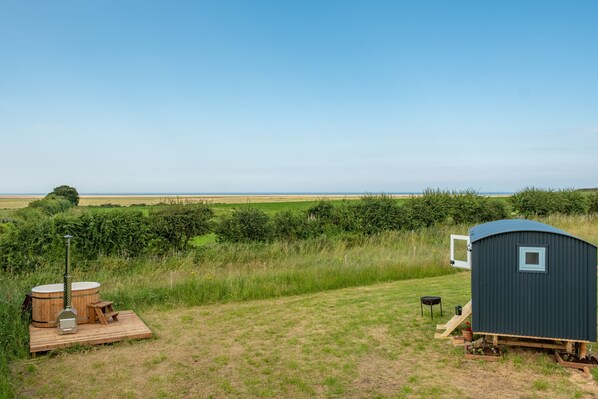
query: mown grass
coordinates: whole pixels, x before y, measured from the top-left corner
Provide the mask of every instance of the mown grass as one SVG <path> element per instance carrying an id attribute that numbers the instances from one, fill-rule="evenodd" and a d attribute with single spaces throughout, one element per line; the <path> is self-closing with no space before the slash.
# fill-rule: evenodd
<path id="1" fill-rule="evenodd" d="M 94 384 L 94 377 L 103 376 L 103 383 L 111 385 L 113 397 L 204 397 L 223 398 L 230 397 L 297 398 L 320 397 L 388 397 L 392 391 L 402 387 L 421 397 L 436 392 L 447 392 L 443 379 L 430 373 L 438 356 L 428 351 L 429 334 L 435 322 L 442 321 L 436 308 L 436 320 L 419 316 L 418 296 L 432 291 L 444 296 L 446 303 L 464 303 L 468 296 L 467 274 L 461 273 L 446 280 L 430 279 L 388 284 L 260 301 L 145 311 L 142 316 L 158 336 L 158 340 L 116 345 L 111 347 L 36 359 L 17 364 L 13 372 L 21 395 L 49 398 L 57 394 L 66 398 L 75 397 L 81 393 L 76 387 L 69 388 L 67 375 L 77 380 L 92 382 L 86 392 L 86 397 L 99 398 L 106 393 Z M 444 341 L 432 342 L 434 349 L 447 349 L 445 362 L 455 362 L 454 351 L 446 346 Z M 400 387 L 387 380 L 395 374 Z M 417 358 L 418 370 L 408 363 Z"/>
<path id="2" fill-rule="evenodd" d="M 56 351 L 50 355 L 16 362 L 11 369 L 19 394 L 27 397 L 102 398 L 108 394 L 116 398 L 337 398 L 562 398 L 587 397 L 596 393 L 596 388 L 582 377 L 576 382 L 574 373 L 556 364 L 549 354 L 533 350 L 512 349 L 500 362 L 465 361 L 462 348 L 454 348 L 445 341 L 432 339 L 436 325 L 451 317 L 450 308 L 469 300 L 469 272 L 423 279 L 393 282 L 332 291 L 262 300 L 145 311 L 140 314 L 156 335 L 158 339 L 71 351 Z M 434 321 L 427 312 L 420 316 L 419 297 L 428 294 L 441 295 L 446 309 L 442 318 L 436 306 Z M 87 382 L 83 396 L 80 384 L 71 384 L 72 380 Z"/>

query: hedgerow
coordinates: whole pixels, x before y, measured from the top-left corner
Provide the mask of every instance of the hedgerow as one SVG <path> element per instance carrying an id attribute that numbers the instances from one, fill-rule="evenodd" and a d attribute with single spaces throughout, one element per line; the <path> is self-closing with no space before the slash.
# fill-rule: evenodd
<path id="1" fill-rule="evenodd" d="M 569 189 L 560 190 L 546 189 L 531 187 L 527 187 L 510 196 L 510 201 L 514 211 L 526 217 L 540 217 L 558 213 L 569 215 L 578 214 L 582 214 L 588 212 L 588 197 L 577 191 Z"/>
<path id="2" fill-rule="evenodd" d="M 389 195 L 366 195 L 355 201 L 319 201 L 305 211 L 283 211 L 271 215 L 251 206 L 241 207 L 216 218 L 208 204 L 175 202 L 152 207 L 146 216 L 141 210 L 124 208 L 107 210 L 101 212 L 75 208 L 63 198 L 51 195 L 15 212 L 11 216 L 0 221 L 0 268 L 16 272 L 32 270 L 44 263 L 54 262 L 63 256 L 64 234 L 74 235 L 73 259 L 80 261 L 92 261 L 101 257 L 135 257 L 147 254 L 163 254 L 169 251 L 186 251 L 194 237 L 214 232 L 218 242 L 263 242 L 320 239 L 336 236 L 354 237 L 375 235 L 387 231 L 413 230 L 444 224 L 475 224 L 509 217 L 510 212 L 505 201 L 483 196 L 473 190 L 453 192 L 427 188 L 422 194 L 400 201 Z M 511 196 L 509 201 L 515 213 L 527 217 L 545 216 L 553 213 L 576 214 L 587 212 L 598 212 L 598 193 L 588 196 L 572 190 L 552 190 L 526 188 Z"/>

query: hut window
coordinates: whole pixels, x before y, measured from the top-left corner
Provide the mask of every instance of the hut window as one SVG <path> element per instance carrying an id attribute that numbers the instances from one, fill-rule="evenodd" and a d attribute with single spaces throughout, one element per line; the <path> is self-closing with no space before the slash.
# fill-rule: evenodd
<path id="1" fill-rule="evenodd" d="M 519 270 L 521 271 L 546 272 L 546 247 L 535 247 L 519 246 Z"/>

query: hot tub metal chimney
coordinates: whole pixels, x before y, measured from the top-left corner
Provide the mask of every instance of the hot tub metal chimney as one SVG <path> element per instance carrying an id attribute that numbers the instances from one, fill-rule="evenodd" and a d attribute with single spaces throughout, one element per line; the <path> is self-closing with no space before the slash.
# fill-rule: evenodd
<path id="1" fill-rule="evenodd" d="M 72 294 L 72 283 L 70 273 L 70 240 L 73 236 L 67 235 L 63 237 L 66 239 L 65 271 L 64 278 L 64 292 L 63 296 L 64 300 L 64 309 L 57 315 L 58 330 L 59 334 L 67 334 L 76 333 L 77 329 L 77 314 L 76 309 L 72 308 L 71 304 Z"/>

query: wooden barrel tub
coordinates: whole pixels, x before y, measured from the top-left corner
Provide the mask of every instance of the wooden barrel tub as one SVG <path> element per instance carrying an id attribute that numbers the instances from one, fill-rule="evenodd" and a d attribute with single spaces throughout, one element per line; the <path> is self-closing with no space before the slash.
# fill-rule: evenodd
<path id="1" fill-rule="evenodd" d="M 64 295 L 64 284 L 49 284 L 35 287 L 31 291 L 32 299 L 32 325 L 36 327 L 57 327 L 57 317 L 64 305 L 63 293 Z M 88 309 L 87 305 L 100 300 L 100 284 L 96 282 L 72 282 L 72 306 L 77 312 L 77 324 L 82 324 L 89 323 Z"/>

